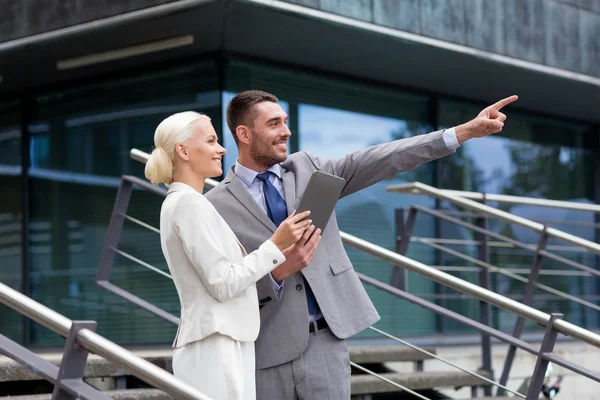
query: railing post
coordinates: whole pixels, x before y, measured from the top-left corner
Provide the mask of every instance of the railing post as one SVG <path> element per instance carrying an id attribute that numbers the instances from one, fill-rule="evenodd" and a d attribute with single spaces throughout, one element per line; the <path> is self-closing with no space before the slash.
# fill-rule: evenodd
<path id="1" fill-rule="evenodd" d="M 535 283 L 538 279 L 543 259 L 541 252 L 545 249 L 548 239 L 546 231 L 547 226 L 544 224 L 544 229 L 541 233 L 535 255 L 526 286 L 524 290 L 524 296 L 522 302 L 525 306 L 531 303 L 535 289 Z M 516 347 L 512 345 L 508 349 L 507 355 L 499 383 L 504 386 L 506 386 L 516 351 Z M 513 337 L 520 338 L 524 328 L 525 320 L 523 317 L 518 317 L 513 332 Z M 499 387 L 496 394 L 498 396 L 502 396 L 505 394 L 505 390 Z"/>
<path id="2" fill-rule="evenodd" d="M 417 210 L 411 207 L 405 223 L 404 218 L 404 209 L 396 209 L 395 215 L 396 237 L 396 252 L 402 255 L 406 255 L 416 220 Z M 408 290 L 407 273 L 406 269 L 399 267 L 395 267 L 389 284 L 402 290 Z"/>
<path id="3" fill-rule="evenodd" d="M 79 393 L 72 393 L 72 390 L 67 391 L 64 383 L 70 383 L 70 387 L 79 382 L 84 385 L 83 379 L 84 372 L 87 361 L 88 351 L 81 347 L 77 343 L 77 335 L 81 329 L 87 329 L 95 332 L 96 326 L 96 321 L 73 321 L 65 346 L 64 351 L 58 373 L 57 380 L 51 399 L 52 400 L 74 400 L 80 398 Z M 97 399 L 104 399 L 107 397 L 103 395 Z"/>
<path id="4" fill-rule="evenodd" d="M 549 363 L 549 362 L 544 356 L 545 353 L 552 353 L 557 339 L 558 332 L 553 329 L 554 322 L 558 319 L 562 319 L 563 314 L 557 313 L 552 313 L 546 329 L 545 333 L 538 355 L 535 368 L 527 389 L 526 400 L 538 400 L 540 395 L 545 376 Z"/>
<path id="5" fill-rule="evenodd" d="M 114 248 L 117 248 L 119 242 L 125 219 L 124 214 L 126 213 L 132 193 L 133 185 L 126 177 L 122 177 L 115 201 L 115 203 L 107 231 L 105 241 L 101 253 L 96 278 L 96 282 L 109 280 L 111 271 L 115 256 Z"/>
<path id="6" fill-rule="evenodd" d="M 481 335 L 482 357 L 482 365 L 481 369 L 488 372 L 492 380 L 494 379 L 493 374 L 491 350 L 491 337 L 482 331 Z M 475 237 L 481 243 L 478 247 L 478 259 L 489 264 L 489 247 L 487 234 L 476 232 Z M 480 322 L 491 327 L 491 308 L 490 304 L 484 301 L 480 301 L 479 306 Z M 490 274 L 488 269 L 484 267 L 480 267 L 479 274 L 479 285 L 485 289 L 490 289 Z M 488 217 L 478 217 L 475 224 L 486 231 L 488 230 Z M 485 396 L 492 396 L 492 385 L 483 386 Z M 485 202 L 485 193 L 483 202 Z"/>

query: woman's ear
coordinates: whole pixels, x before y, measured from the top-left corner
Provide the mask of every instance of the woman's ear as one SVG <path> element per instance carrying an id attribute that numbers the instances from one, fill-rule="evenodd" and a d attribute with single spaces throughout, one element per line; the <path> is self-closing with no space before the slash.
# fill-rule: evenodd
<path id="1" fill-rule="evenodd" d="M 187 161 L 189 158 L 189 157 L 186 146 L 185 145 L 181 143 L 177 143 L 175 146 L 175 153 L 182 159 Z"/>
<path id="2" fill-rule="evenodd" d="M 236 135 L 238 139 L 238 141 L 245 144 L 249 144 L 251 141 L 251 132 L 246 125 L 239 125 L 236 129 Z"/>

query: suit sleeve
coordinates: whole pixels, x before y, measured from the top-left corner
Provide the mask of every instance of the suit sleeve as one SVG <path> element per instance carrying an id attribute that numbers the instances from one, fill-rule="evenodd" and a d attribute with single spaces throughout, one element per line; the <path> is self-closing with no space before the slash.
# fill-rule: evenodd
<path id="1" fill-rule="evenodd" d="M 452 153 L 454 149 L 449 149 L 444 140 L 442 131 L 438 131 L 423 135 L 420 135 L 370 147 L 350 154 L 340 159 L 334 160 L 324 159 L 306 154 L 317 169 L 346 179 L 346 185 L 342 192 L 341 197 L 354 193 L 382 180 L 391 179 L 399 172 L 407 172 L 422 164 L 432 161 Z"/>
<path id="2" fill-rule="evenodd" d="M 180 199 L 174 218 L 175 229 L 183 245 L 184 250 L 210 294 L 219 301 L 226 301 L 242 293 L 248 288 L 285 261 L 285 257 L 271 240 L 267 240 L 258 249 L 244 257 L 242 261 L 233 263 L 227 255 L 224 247 L 221 241 L 235 240 L 219 231 L 217 222 L 220 217 L 212 208 L 207 207 L 208 202 L 204 203 L 202 198 L 193 194 L 184 196 Z"/>

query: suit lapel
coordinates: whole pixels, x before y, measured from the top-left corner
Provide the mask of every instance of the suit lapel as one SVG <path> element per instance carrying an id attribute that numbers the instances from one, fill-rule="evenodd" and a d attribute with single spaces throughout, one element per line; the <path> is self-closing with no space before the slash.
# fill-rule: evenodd
<path id="1" fill-rule="evenodd" d="M 293 172 L 286 170 L 282 165 L 281 169 L 285 198 L 287 205 L 288 216 L 295 210 L 296 206 L 296 189 L 295 177 Z"/>
<path id="2" fill-rule="evenodd" d="M 276 227 L 265 212 L 260 207 L 252 197 L 244 184 L 238 176 L 231 170 L 225 181 L 227 188 L 230 192 L 238 201 L 244 207 L 256 218 L 264 225 L 275 233 Z"/>

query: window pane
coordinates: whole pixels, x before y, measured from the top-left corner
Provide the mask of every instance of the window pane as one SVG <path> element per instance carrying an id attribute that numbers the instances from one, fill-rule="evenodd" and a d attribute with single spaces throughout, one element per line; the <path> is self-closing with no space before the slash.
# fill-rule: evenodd
<path id="1" fill-rule="evenodd" d="M 176 327 L 128 303 L 96 286 L 94 280 L 101 251 L 121 175 L 128 174 L 143 177 L 143 164 L 129 159 L 129 151 L 133 146 L 147 152 L 152 148 L 154 131 L 159 122 L 171 113 L 189 110 L 204 112 L 211 117 L 216 128 L 220 127 L 220 97 L 217 90 L 217 68 L 212 62 L 78 88 L 38 97 L 33 120 L 29 127 L 31 135 L 31 229 L 29 233 L 31 257 L 31 293 L 34 298 L 73 319 L 98 320 L 98 332 L 113 340 L 123 343 L 171 343 Z M 179 302 L 172 281 L 117 254 L 110 281 L 178 316 Z M 152 265 L 167 269 L 160 247 L 159 235 L 127 220 L 118 248 Z M 162 197 L 134 189 L 128 214 L 158 228 Z M 32 343 L 46 345 L 58 343 L 56 336 L 46 329 L 34 327 L 32 331 Z"/>
<path id="2" fill-rule="evenodd" d="M 458 151 L 456 156 L 443 159 L 440 163 L 441 188 L 453 189 L 582 202 L 593 202 L 594 196 L 593 145 L 595 141 L 588 126 L 525 114 L 508 110 L 507 122 L 502 133 L 467 142 Z M 594 214 L 528 205 L 491 204 L 521 217 L 547 223 L 561 230 L 595 241 Z M 562 312 L 570 322 L 590 328 L 598 328 L 597 311 L 568 300 L 559 299 L 537 288 L 533 306 L 547 312 Z M 578 297 L 587 296 L 592 303 L 599 304 L 596 298 L 598 285 L 597 278 L 580 275 L 542 275 L 537 282 Z M 533 253 L 506 247 L 491 247 L 490 252 L 491 263 L 500 267 L 528 271 L 533 261 Z M 470 104 L 442 100 L 440 107 L 440 122 L 445 128 L 475 117 L 481 108 Z M 491 230 L 526 243 L 536 245 L 540 236 L 531 230 L 491 220 L 489 225 Z M 525 284 L 502 274 L 492 274 L 492 288 L 503 295 L 522 296 Z M 569 248 L 552 252 L 597 269 L 596 256 Z M 444 222 L 441 232 L 444 238 L 463 239 L 474 239 L 472 232 Z M 452 307 L 465 315 L 477 317 L 478 309 L 475 301 L 455 300 Z M 512 330 L 515 320 L 510 313 L 496 311 L 496 322 L 503 330 Z M 578 271 L 559 262 L 544 260 L 542 266 L 544 270 L 566 270 L 572 272 Z M 465 261 L 447 255 L 444 260 L 445 265 L 470 265 Z M 454 248 L 477 258 L 477 248 L 464 246 Z M 469 272 L 456 275 L 478 283 L 477 273 Z M 550 246 L 567 244 L 556 240 L 549 240 Z M 536 328 L 532 323 L 528 328 Z"/>
<path id="3" fill-rule="evenodd" d="M 22 241 L 21 237 L 22 231 L 21 194 L 21 132 L 19 114 L 19 102 L 0 103 L 0 155 L 0 185 L 2 192 L 0 199 L 0 259 L 2 263 L 0 270 L 0 282 L 21 291 Z M 2 334 L 21 343 L 21 336 L 22 328 L 20 315 L 4 305 L 0 305 L 0 325 L 2 329 Z"/>

